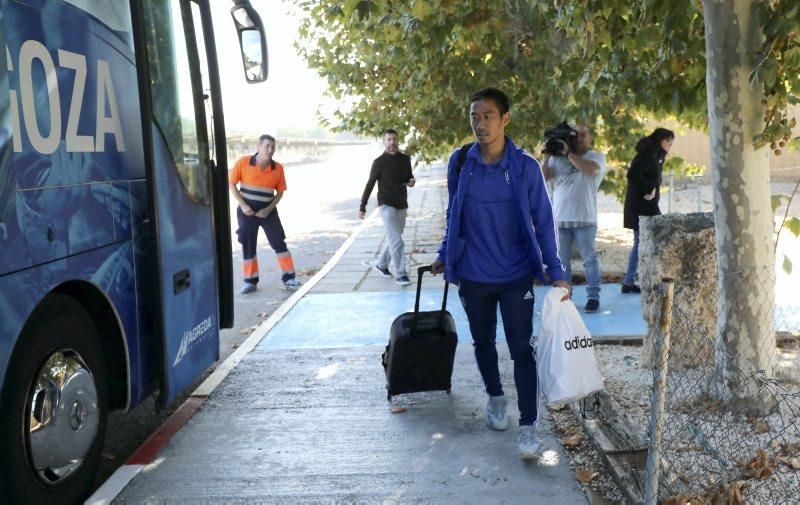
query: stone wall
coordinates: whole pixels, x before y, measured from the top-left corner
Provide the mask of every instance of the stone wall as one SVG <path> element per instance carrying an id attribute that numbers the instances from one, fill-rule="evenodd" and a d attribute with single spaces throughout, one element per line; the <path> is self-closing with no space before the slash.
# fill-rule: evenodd
<path id="1" fill-rule="evenodd" d="M 675 280 L 674 299 L 675 306 L 686 312 L 687 318 L 695 324 L 694 328 L 674 327 L 671 336 L 672 353 L 669 368 L 693 367 L 714 359 L 713 348 L 716 332 L 717 292 L 717 261 L 713 213 L 694 213 L 689 214 L 672 214 L 640 218 L 639 280 L 642 291 L 642 306 L 643 316 L 648 325 L 648 332 L 644 340 L 643 351 L 643 365 L 652 367 L 655 348 L 654 344 L 660 321 L 661 297 L 654 289 L 664 276 Z"/>

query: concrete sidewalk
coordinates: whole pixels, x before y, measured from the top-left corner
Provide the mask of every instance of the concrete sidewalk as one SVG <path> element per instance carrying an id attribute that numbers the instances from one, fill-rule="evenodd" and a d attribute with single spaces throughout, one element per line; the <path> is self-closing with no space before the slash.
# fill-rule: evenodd
<path id="1" fill-rule="evenodd" d="M 117 498 L 114 503 L 301 503 L 306 502 L 387 503 L 586 503 L 542 403 L 540 429 L 546 450 L 543 459 L 526 463 L 516 458 L 516 429 L 493 433 L 484 427 L 485 394 L 473 359 L 465 317 L 454 292 L 447 303 L 458 324 L 459 338 L 452 392 L 402 395 L 393 399 L 394 410 L 386 400 L 385 381 L 380 361 L 393 317 L 413 307 L 415 284 L 403 289 L 360 263 L 376 257 L 384 237 L 380 218 L 373 216 L 309 285 L 307 290 L 286 302 L 291 306 L 254 335 L 258 341 L 211 393 L 197 412 L 159 454 L 155 461 L 143 468 Z M 443 230 L 446 190 L 441 167 L 416 169 L 417 186 L 409 191 L 410 211 L 405 235 L 410 267 L 432 262 Z M 595 338 L 640 336 L 645 332 L 637 296 L 620 296 L 618 285 L 604 286 L 601 312 L 584 316 Z M 517 413 L 512 365 L 505 345 L 499 344 L 501 372 L 515 427 Z M 443 283 L 439 276 L 425 278 L 422 305 L 428 309 L 440 305 Z M 575 287 L 576 304 L 582 304 L 583 287 Z M 537 301 L 542 299 L 546 286 L 536 289 Z"/>

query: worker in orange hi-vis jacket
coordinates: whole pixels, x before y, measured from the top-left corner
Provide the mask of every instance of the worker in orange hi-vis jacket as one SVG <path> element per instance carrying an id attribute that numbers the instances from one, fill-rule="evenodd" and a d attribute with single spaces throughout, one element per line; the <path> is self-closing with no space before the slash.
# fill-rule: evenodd
<path id="1" fill-rule="evenodd" d="M 263 228 L 271 248 L 275 251 L 282 274 L 282 280 L 286 289 L 297 289 L 301 284 L 296 278 L 293 261 L 285 241 L 286 236 L 277 209 L 277 205 L 287 188 L 283 166 L 273 159 L 275 148 L 275 138 L 266 134 L 259 137 L 258 152 L 254 155 L 241 157 L 235 164 L 229 175 L 229 184 L 231 193 L 238 203 L 237 218 L 239 227 L 237 231 L 238 239 L 242 245 L 243 259 L 244 283 L 240 291 L 241 295 L 256 291 L 259 278 L 259 271 L 257 255 L 257 238 L 259 228 Z"/>

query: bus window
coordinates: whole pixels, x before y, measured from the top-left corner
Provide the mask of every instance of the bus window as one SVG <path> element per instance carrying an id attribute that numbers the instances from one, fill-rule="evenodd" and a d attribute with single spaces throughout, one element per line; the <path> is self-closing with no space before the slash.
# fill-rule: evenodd
<path id="1" fill-rule="evenodd" d="M 210 159 L 216 159 L 214 152 L 215 143 L 214 142 L 213 119 L 211 96 L 211 86 L 209 78 L 208 63 L 205 44 L 206 37 L 202 25 L 200 8 L 196 3 L 192 3 L 191 6 L 193 23 L 195 31 L 196 49 L 199 58 L 200 72 L 202 80 L 202 84 L 203 100 L 206 118 L 207 136 L 211 150 Z"/>
<path id="2" fill-rule="evenodd" d="M 129 47 L 133 47 L 130 5 L 128 1 L 123 0 L 119 0 L 99 2 L 95 0 L 65 0 L 65 3 L 69 4 L 89 14 L 105 25 L 117 34 Z"/>
<path id="3" fill-rule="evenodd" d="M 205 162 L 209 147 L 198 134 L 196 111 L 193 100 L 193 90 L 189 68 L 189 58 L 185 37 L 184 22 L 192 19 L 185 19 L 182 14 L 179 0 L 159 0 L 146 3 L 145 15 L 148 19 L 147 47 L 150 61 L 151 93 L 153 102 L 153 117 L 169 149 L 185 191 L 194 202 L 209 204 L 209 181 Z M 175 36 L 161 36 L 170 30 Z"/>

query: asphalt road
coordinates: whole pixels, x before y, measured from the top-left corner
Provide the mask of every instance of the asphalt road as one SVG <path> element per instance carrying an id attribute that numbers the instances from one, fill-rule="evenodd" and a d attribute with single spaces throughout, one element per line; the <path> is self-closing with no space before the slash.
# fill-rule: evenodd
<path id="1" fill-rule="evenodd" d="M 373 159 L 381 154 L 382 146 L 376 143 L 364 146 L 344 146 L 334 149 L 326 160 L 318 163 L 286 167 L 287 190 L 278 207 L 299 279 L 304 282 L 327 262 L 359 223 L 357 215 L 359 201 Z M 237 348 L 239 344 L 292 293 L 283 289 L 275 256 L 262 233 L 259 237 L 258 253 L 261 279 L 258 291 L 248 295 L 239 295 L 238 290 L 241 284 L 241 249 L 236 239 L 235 204 L 231 205 L 233 247 L 235 320 L 234 328 L 221 331 L 220 339 L 220 359 L 214 366 L 221 362 Z M 162 423 L 212 370 L 213 366 L 197 382 L 163 410 L 156 412 L 154 399 L 150 398 L 129 412 L 114 412 L 110 415 L 102 463 L 95 482 L 95 488 L 100 486 Z M 377 187 L 369 201 L 368 212 L 376 205 Z M 274 155 L 277 161 L 281 161 L 280 150 Z"/>

